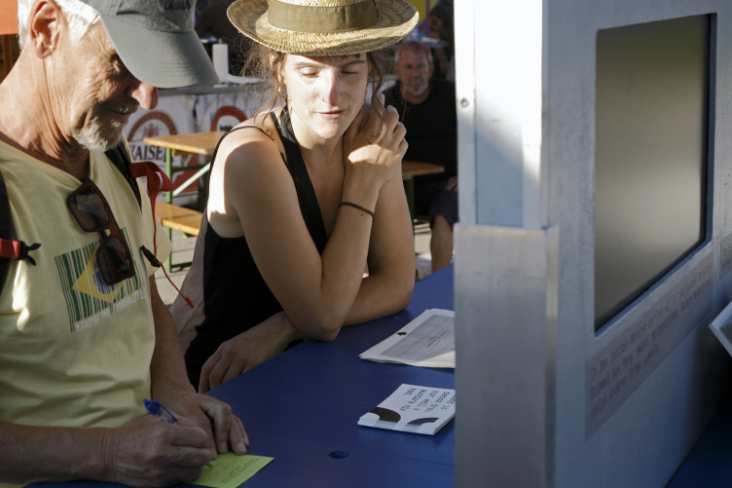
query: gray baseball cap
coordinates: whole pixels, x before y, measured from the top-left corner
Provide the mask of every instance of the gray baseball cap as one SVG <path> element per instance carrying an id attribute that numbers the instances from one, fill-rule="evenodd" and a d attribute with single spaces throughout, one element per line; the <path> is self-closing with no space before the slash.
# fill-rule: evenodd
<path id="1" fill-rule="evenodd" d="M 218 84 L 220 81 L 193 27 L 193 11 L 195 0 L 81 0 L 98 11 L 108 34 L 120 57 L 129 71 L 141 81 L 158 88 L 171 88 L 195 85 Z"/>

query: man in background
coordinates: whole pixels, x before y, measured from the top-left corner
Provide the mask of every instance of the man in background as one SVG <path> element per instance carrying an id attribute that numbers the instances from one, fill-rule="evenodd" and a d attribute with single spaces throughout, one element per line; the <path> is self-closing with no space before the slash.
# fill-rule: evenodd
<path id="1" fill-rule="evenodd" d="M 400 113 L 401 121 L 407 129 L 407 139 L 409 146 L 404 159 L 441 165 L 445 167 L 445 173 L 415 177 L 415 214 L 427 213 L 432 232 L 430 244 L 433 273 L 451 263 L 453 251 L 453 225 L 458 219 L 457 194 L 457 121 L 455 101 L 455 85 L 450 81 L 432 79 L 434 67 L 430 50 L 422 42 L 410 41 L 399 45 L 395 53 L 395 70 L 398 80 L 397 84 L 385 92 L 387 105 L 393 105 Z"/>
<path id="2" fill-rule="evenodd" d="M 236 76 L 246 76 L 246 74 L 241 72 L 246 64 L 247 58 L 252 47 L 252 41 L 247 37 L 241 34 L 238 30 L 229 20 L 227 14 L 227 8 L 236 0 L 209 0 L 209 4 L 201 12 L 196 21 L 195 30 L 199 37 L 209 34 L 218 39 L 222 39 L 228 46 L 229 60 L 229 73 Z"/>
<path id="3" fill-rule="evenodd" d="M 188 381 L 175 323 L 157 291 L 153 265 L 145 259 L 145 249 L 156 250 L 163 261 L 171 245 L 153 217 L 150 201 L 141 184 L 124 176 L 125 165 L 115 166 L 104 152 L 117 149 L 125 122 L 137 108 L 154 109 L 158 99 L 157 88 L 218 83 L 218 79 L 193 28 L 191 2 L 163 0 L 128 0 L 122 3 L 97 0 L 20 0 L 18 6 L 21 52 L 18 62 L 0 86 L 0 171 L 4 179 L 12 224 L 7 224 L 0 251 L 9 265 L 0 296 L 0 488 L 12 483 L 82 480 L 102 480 L 134 486 L 165 486 L 198 478 L 206 462 L 229 449 L 244 454 L 248 441 L 241 422 L 224 402 L 197 393 Z M 178 417 L 178 425 L 165 423 L 146 413 L 143 400 L 155 397 Z"/>

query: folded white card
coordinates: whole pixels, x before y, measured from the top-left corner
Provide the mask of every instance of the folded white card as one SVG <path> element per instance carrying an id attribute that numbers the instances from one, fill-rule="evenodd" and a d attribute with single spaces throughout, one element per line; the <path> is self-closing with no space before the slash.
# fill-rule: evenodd
<path id="1" fill-rule="evenodd" d="M 730 355 L 732 355 L 732 303 L 730 303 L 720 312 L 710 324 L 709 326 Z"/>
<path id="2" fill-rule="evenodd" d="M 451 389 L 434 388 L 403 384 L 384 401 L 359 419 L 358 425 L 427 435 L 433 435 L 455 416 L 455 390 Z"/>
<path id="3" fill-rule="evenodd" d="M 404 327 L 388 338 L 358 356 L 365 360 L 403 364 L 423 367 L 444 368 L 455 368 L 454 317 L 454 312 L 446 310 L 431 309 L 424 312 Z"/>

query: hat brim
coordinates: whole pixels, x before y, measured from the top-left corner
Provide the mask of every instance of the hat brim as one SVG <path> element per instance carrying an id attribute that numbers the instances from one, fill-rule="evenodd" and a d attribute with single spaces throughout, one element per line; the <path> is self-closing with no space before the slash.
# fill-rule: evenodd
<path id="1" fill-rule="evenodd" d="M 221 83 L 195 31 L 181 32 L 168 32 L 151 30 L 105 15 L 100 15 L 103 23 L 118 54 L 127 68 L 136 78 L 145 83 L 158 88 L 173 88 L 197 85 L 209 85 Z"/>
<path id="2" fill-rule="evenodd" d="M 374 26 L 349 32 L 329 33 L 311 33 L 286 30 L 274 26 L 269 23 L 267 13 L 268 5 L 267 0 L 237 0 L 228 9 L 228 16 L 233 25 L 241 32 L 255 41 L 276 51 L 291 54 L 314 56 L 337 56 L 363 53 L 385 48 L 402 40 L 417 24 L 419 17 L 417 9 L 405 0 L 376 0 L 378 19 Z"/>

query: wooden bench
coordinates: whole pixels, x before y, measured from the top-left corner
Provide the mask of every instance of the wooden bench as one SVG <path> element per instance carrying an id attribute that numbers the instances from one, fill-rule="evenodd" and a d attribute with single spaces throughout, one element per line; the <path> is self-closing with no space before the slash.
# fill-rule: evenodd
<path id="1" fill-rule="evenodd" d="M 197 236 L 199 232 L 202 218 L 202 213 L 195 210 L 177 206 L 161 201 L 156 201 L 156 215 L 163 226 L 183 232 L 190 235 Z"/>
<path id="2" fill-rule="evenodd" d="M 162 226 L 179 231 L 192 236 L 197 236 L 199 232 L 203 214 L 195 210 L 177 206 L 161 201 L 156 201 L 156 216 L 160 221 Z M 164 264 L 167 272 L 173 267 L 172 258 L 172 252 Z M 182 268 L 189 266 L 191 262 L 185 263 L 178 263 L 174 266 Z"/>
<path id="3" fill-rule="evenodd" d="M 414 216 L 414 221 L 421 223 L 429 223 L 428 216 L 427 214 L 418 214 Z"/>

